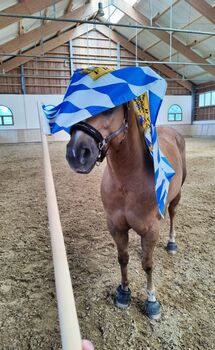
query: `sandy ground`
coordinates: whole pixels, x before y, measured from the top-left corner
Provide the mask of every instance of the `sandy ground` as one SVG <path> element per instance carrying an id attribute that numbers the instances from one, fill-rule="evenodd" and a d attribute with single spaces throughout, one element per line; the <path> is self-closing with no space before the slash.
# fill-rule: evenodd
<path id="1" fill-rule="evenodd" d="M 116 250 L 107 230 L 104 214 L 100 198 L 100 180 L 104 165 L 95 168 L 90 175 L 77 175 L 70 170 L 65 160 L 65 143 L 49 144 L 60 212 L 76 301 L 82 336 L 92 340 L 98 350 L 179 350 L 215 349 L 214 292 L 214 273 L 215 159 L 215 140 L 201 139 L 187 139 L 188 175 L 177 217 L 176 227 L 178 238 L 179 252 L 175 257 L 168 256 L 164 248 L 168 233 L 168 219 L 163 223 L 160 241 L 156 250 L 156 265 L 154 275 L 158 297 L 162 304 L 162 317 L 159 322 L 151 321 L 142 314 L 141 306 L 145 299 L 145 277 L 141 269 L 139 237 L 131 230 L 130 237 L 130 256 L 129 273 L 133 298 L 131 307 L 125 311 L 116 309 L 113 305 L 113 296 L 120 279 Z M 54 280 L 46 211 L 41 144 L 0 145 L 0 170 L 1 174 L 0 187 L 0 229 L 1 235 L 0 246 L 0 350 L 61 349 L 55 297 Z"/>

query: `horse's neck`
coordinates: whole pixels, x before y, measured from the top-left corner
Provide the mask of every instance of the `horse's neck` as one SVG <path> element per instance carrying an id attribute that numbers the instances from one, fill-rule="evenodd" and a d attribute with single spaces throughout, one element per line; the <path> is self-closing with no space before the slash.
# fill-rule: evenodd
<path id="1" fill-rule="evenodd" d="M 150 157 L 149 152 L 145 143 L 144 137 L 141 132 L 137 123 L 136 117 L 133 111 L 131 111 L 129 117 L 129 124 L 127 132 L 123 141 L 119 145 L 115 146 L 111 146 L 108 152 L 107 160 L 108 166 L 111 170 L 112 173 L 120 182 L 125 183 L 133 182 L 135 177 L 136 179 L 143 176 L 144 172 L 147 176 L 147 173 L 151 172 L 151 161 Z"/>

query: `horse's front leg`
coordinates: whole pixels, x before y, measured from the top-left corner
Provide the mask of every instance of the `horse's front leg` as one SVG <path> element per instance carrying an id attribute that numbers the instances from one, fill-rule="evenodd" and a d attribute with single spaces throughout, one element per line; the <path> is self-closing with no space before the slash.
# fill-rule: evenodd
<path id="1" fill-rule="evenodd" d="M 155 293 L 155 289 L 152 276 L 153 270 L 153 257 L 154 249 L 159 238 L 159 223 L 155 224 L 154 222 L 153 226 L 149 225 L 141 234 L 142 257 L 142 266 L 146 274 L 147 280 L 147 299 L 144 305 L 144 310 L 148 317 L 154 319 L 159 319 L 161 312 L 160 303 L 156 300 Z"/>
<path id="2" fill-rule="evenodd" d="M 129 286 L 127 266 L 129 261 L 128 244 L 129 239 L 128 234 L 128 229 L 120 229 L 115 227 L 111 220 L 108 220 L 108 226 L 110 233 L 114 240 L 115 241 L 118 253 L 118 260 L 121 270 L 121 283 L 118 287 L 116 291 L 115 301 L 115 305 L 120 308 L 126 308 L 130 305 L 131 299 L 131 292 L 128 286 Z"/>

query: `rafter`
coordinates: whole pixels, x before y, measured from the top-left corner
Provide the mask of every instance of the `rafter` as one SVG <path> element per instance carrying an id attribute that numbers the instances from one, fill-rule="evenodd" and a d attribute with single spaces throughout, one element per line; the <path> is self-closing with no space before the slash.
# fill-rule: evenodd
<path id="1" fill-rule="evenodd" d="M 71 12 L 73 5 L 73 0 L 70 0 L 64 12 L 64 15 L 68 14 L 69 12 L 71 16 Z M 58 36 L 62 31 L 63 30 L 59 30 L 57 33 Z"/>
<path id="2" fill-rule="evenodd" d="M 186 44 L 187 48 L 188 46 L 189 48 L 201 43 L 202 42 L 208 39 L 213 36 L 205 36 L 200 39 L 196 40 L 195 40 L 192 42 L 188 44 Z M 194 23 L 202 17 L 202 15 L 199 16 L 193 20 L 182 27 L 181 28 L 181 29 L 185 29 L 189 26 Z M 159 43 L 163 41 L 158 39 L 158 41 L 143 49 L 147 50 L 146 51 L 150 49 Z M 130 41 L 134 38 L 130 38 L 129 41 Z M 138 36 L 140 33 L 139 31 Z M 143 30 L 145 30 L 144 28 Z"/>
<path id="3" fill-rule="evenodd" d="M 209 88 L 214 89 L 215 87 L 215 81 L 212 81 L 208 82 L 202 83 L 197 86 L 197 90 L 199 91 L 200 89 L 208 87 L 206 88 Z"/>
<path id="4" fill-rule="evenodd" d="M 40 11 L 56 3 L 62 1 L 60 0 L 30 0 L 26 1 L 23 1 L 7 8 L 0 12 L 7 13 L 17 14 L 28 15 L 32 15 L 32 14 Z M 1 29 L 13 23 L 19 22 L 19 18 L 1 17 L 0 20 L 0 29 Z"/>
<path id="5" fill-rule="evenodd" d="M 125 49 L 134 55 L 136 54 L 136 46 L 132 43 L 127 41 L 127 39 L 125 38 L 120 34 L 112 30 L 109 31 L 109 28 L 101 26 L 97 26 L 96 30 L 107 37 L 109 37 L 109 34 L 111 34 L 111 40 L 112 40 L 117 43 L 117 42 Z M 178 78 L 180 74 L 178 74 L 171 69 L 164 65 L 159 65 L 155 63 L 150 65 L 155 68 L 163 74 L 169 78 Z M 137 49 L 137 57 L 143 60 L 151 60 L 149 61 L 155 60 L 155 58 L 147 53 L 139 49 Z M 182 80 L 177 82 L 184 87 L 190 91 L 192 91 L 192 84 L 188 81 L 184 81 Z"/>
<path id="6" fill-rule="evenodd" d="M 71 39 L 74 39 L 84 34 L 89 30 L 90 30 L 94 27 L 92 26 L 88 26 L 84 24 L 80 25 L 80 26 L 67 31 L 67 32 L 60 34 L 59 36 L 44 43 L 42 49 L 43 53 L 46 53 L 67 42 Z M 19 66 L 27 62 L 31 61 L 34 57 L 16 57 L 4 62 L 1 66 L 1 70 L 5 72 L 6 73 Z M 41 46 L 36 47 L 25 52 L 26 55 L 30 55 L 35 56 L 41 55 Z"/>
<path id="7" fill-rule="evenodd" d="M 12 53 L 25 47 L 36 42 L 41 41 L 41 33 L 44 38 L 53 34 L 54 36 L 58 32 L 63 29 L 69 29 L 70 27 L 74 27 L 74 23 L 62 22 L 49 22 L 41 27 L 39 27 L 31 31 L 27 32 L 12 40 L 7 42 L 0 46 L 0 53 Z M 80 19 L 90 15 L 97 10 L 97 4 L 94 3 L 94 5 L 90 3 L 91 4 L 84 5 L 77 9 L 72 12 L 73 19 Z M 61 17 L 62 18 L 67 19 L 71 18 L 71 12 Z"/>
<path id="8" fill-rule="evenodd" d="M 201 15 L 205 17 L 209 20 L 214 24 L 215 24 L 215 7 L 212 7 L 207 1 L 197 0 L 185 0 L 185 1 L 198 11 Z"/>
<path id="9" fill-rule="evenodd" d="M 151 49 L 155 46 L 161 42 L 161 40 L 157 39 L 159 40 L 154 43 L 144 48 L 144 51 L 147 51 Z"/>
<path id="10" fill-rule="evenodd" d="M 203 58 L 206 60 L 207 60 L 213 56 L 211 53 L 209 54 Z"/>
<path id="11" fill-rule="evenodd" d="M 194 40 L 185 46 L 188 47 L 189 47 L 189 48 L 194 46 L 198 44 L 199 43 L 197 39 Z"/>
<path id="12" fill-rule="evenodd" d="M 67 7 L 65 11 L 65 14 L 69 13 L 70 12 L 71 12 L 73 5 L 73 0 L 70 0 Z"/>
<path id="13" fill-rule="evenodd" d="M 168 6 L 166 9 L 161 12 L 157 12 L 155 16 L 152 18 L 152 22 L 153 24 L 156 23 L 159 18 L 163 15 L 168 12 L 171 6 Z M 173 4 L 172 5 L 173 8 L 180 0 L 175 0 Z M 129 37 L 129 41 L 133 40 L 136 35 L 132 36 L 130 39 Z M 143 31 L 145 30 L 143 28 L 138 34 L 138 35 Z M 137 6 L 137 3 L 134 5 Z"/>
<path id="14" fill-rule="evenodd" d="M 116 7 L 123 12 L 128 16 L 140 24 L 149 25 L 149 22 L 147 18 L 142 14 L 123 0 L 113 0 L 112 2 L 115 7 Z M 203 64 L 207 64 L 208 62 L 196 53 L 191 50 L 190 48 L 183 44 L 177 39 L 173 37 L 172 38 L 172 47 L 180 53 L 182 54 L 190 60 L 197 63 L 197 65 L 203 63 Z M 168 44 L 170 43 L 170 37 L 169 33 L 162 31 L 158 31 L 148 30 L 151 32 L 164 42 Z M 205 66 L 201 68 L 203 69 L 211 74 L 215 75 L 215 68 L 211 66 Z M 159 28 L 160 27 L 156 24 L 153 25 Z"/>
<path id="15" fill-rule="evenodd" d="M 160 60 L 164 62 L 171 58 L 172 60 L 173 57 L 177 57 L 178 53 L 177 52 L 173 53 L 171 56 L 169 55 Z"/>
<path id="16" fill-rule="evenodd" d="M 44 17 L 46 17 L 48 12 L 48 8 L 46 8 L 44 12 Z M 47 25 L 47 19 L 44 19 L 42 23 L 43 27 L 46 23 Z"/>
<path id="17" fill-rule="evenodd" d="M 43 53 L 46 53 L 52 50 L 66 42 L 72 38 L 73 39 L 78 37 L 92 30 L 94 26 L 85 25 L 83 24 L 79 26 L 61 34 L 53 39 L 48 40 L 47 42 L 43 43 Z M 115 42 L 119 42 L 121 46 L 130 52 L 135 55 L 136 51 L 136 48 L 134 44 L 130 43 L 121 35 L 111 30 L 110 33 L 108 28 L 99 26 L 96 30 L 107 37 L 111 34 L 111 39 Z M 5 62 L 1 65 L 1 69 L 6 73 L 19 66 L 33 59 L 30 57 L 15 57 Z M 152 64 L 151 66 L 155 68 L 161 72 L 161 73 L 170 78 L 177 78 L 180 76 L 171 69 L 164 65 Z M 147 60 L 154 60 L 154 57 L 138 49 L 137 54 L 140 59 Z M 26 55 L 34 55 L 36 56 L 41 54 L 41 45 L 25 52 Z M 184 81 L 182 80 L 178 82 L 182 86 L 191 91 L 192 89 L 192 84 L 188 81 Z"/>
<path id="18" fill-rule="evenodd" d="M 153 22 L 155 23 L 159 18 L 168 12 L 171 8 L 172 6 L 172 8 L 179 3 L 180 0 L 176 0 L 172 3 L 173 4 L 169 6 L 158 15 L 153 18 Z"/>
<path id="19" fill-rule="evenodd" d="M 208 73 L 202 72 L 197 74 L 191 75 L 190 74 L 189 79 L 192 80 L 205 75 L 206 74 Z"/>
<path id="20" fill-rule="evenodd" d="M 191 21 L 181 27 L 181 29 L 186 29 L 195 23 L 196 26 L 196 22 L 201 18 L 202 18 L 202 15 L 200 14 L 201 15 L 195 18 Z M 203 36 L 203 34 L 200 40 L 199 37 L 197 41 L 195 44 L 195 40 L 193 41 L 195 46 L 197 44 L 198 44 L 212 37 L 211 35 Z M 186 46 L 191 47 L 193 46 L 189 44 L 185 44 L 187 45 Z"/>
<path id="21" fill-rule="evenodd" d="M 25 30 L 24 31 L 23 20 L 20 20 L 19 23 L 19 36 L 23 34 L 24 34 Z"/>
<path id="22" fill-rule="evenodd" d="M 155 22 L 160 18 L 161 14 L 160 12 L 157 12 L 155 16 L 152 18 L 152 22 Z"/>

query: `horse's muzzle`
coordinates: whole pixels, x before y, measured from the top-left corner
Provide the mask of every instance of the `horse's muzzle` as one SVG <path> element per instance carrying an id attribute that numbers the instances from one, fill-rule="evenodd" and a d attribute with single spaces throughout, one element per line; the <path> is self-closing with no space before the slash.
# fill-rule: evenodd
<path id="1" fill-rule="evenodd" d="M 93 138 L 87 135 L 80 131 L 75 131 L 72 136 L 71 139 L 67 145 L 66 158 L 70 166 L 75 172 L 84 174 L 88 174 L 92 170 L 96 163 L 99 153 L 98 145 Z"/>

